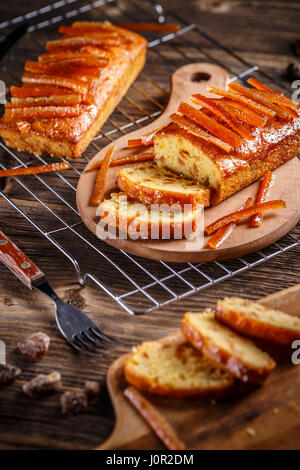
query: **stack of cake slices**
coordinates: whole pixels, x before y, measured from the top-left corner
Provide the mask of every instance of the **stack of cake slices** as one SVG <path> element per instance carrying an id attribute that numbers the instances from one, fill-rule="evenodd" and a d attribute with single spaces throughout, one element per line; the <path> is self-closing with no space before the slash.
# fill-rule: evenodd
<path id="1" fill-rule="evenodd" d="M 270 355 L 255 344 L 252 339 L 258 338 L 283 344 L 289 349 L 292 341 L 300 339 L 300 319 L 277 310 L 270 309 L 258 303 L 234 297 L 217 302 L 215 311 L 209 310 L 199 313 L 186 313 L 183 318 L 181 334 L 161 341 L 145 342 L 133 349 L 125 364 L 125 375 L 127 382 L 139 389 L 153 394 L 179 398 L 189 397 L 193 396 L 210 398 L 223 396 L 229 392 L 240 382 L 246 383 L 259 384 L 275 369 L 276 363 Z"/>

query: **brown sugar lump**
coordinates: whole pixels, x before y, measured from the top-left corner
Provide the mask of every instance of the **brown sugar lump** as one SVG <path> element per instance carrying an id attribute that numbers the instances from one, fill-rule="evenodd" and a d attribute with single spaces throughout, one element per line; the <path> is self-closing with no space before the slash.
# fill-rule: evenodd
<path id="1" fill-rule="evenodd" d="M 49 348 L 50 342 L 50 338 L 46 333 L 41 332 L 34 333 L 24 340 L 18 343 L 18 347 L 21 353 L 30 357 L 34 359 L 41 359 L 46 355 Z"/>
<path id="2" fill-rule="evenodd" d="M 178 398 L 191 397 L 209 397 L 221 396 L 232 387 L 234 380 L 233 376 L 217 364 L 204 356 L 198 351 L 188 344 L 175 345 L 169 344 L 164 344 L 158 341 L 144 342 L 135 349 L 125 363 L 125 376 L 127 381 L 132 385 L 141 390 L 155 394 Z"/>
<path id="3" fill-rule="evenodd" d="M 124 191 L 131 199 L 140 201 L 145 204 L 165 204 L 169 205 L 176 204 L 183 206 L 186 204 L 193 204 L 197 202 L 204 205 L 205 207 L 209 205 L 210 195 L 210 190 L 202 185 L 191 180 L 182 178 L 168 170 L 159 167 L 152 162 L 123 168 L 117 172 L 117 184 L 120 190 Z"/>
<path id="4" fill-rule="evenodd" d="M 35 377 L 30 381 L 25 383 L 22 388 L 24 393 L 32 398 L 36 399 L 45 396 L 50 395 L 57 392 L 61 390 L 62 384 L 61 379 L 61 375 L 58 371 L 54 371 L 47 375 L 40 374 Z"/>
<path id="5" fill-rule="evenodd" d="M 202 313 L 185 313 L 182 325 L 182 331 L 185 338 L 206 356 L 227 368 L 235 377 L 244 382 L 259 382 L 266 378 L 269 373 L 275 368 L 276 364 L 272 358 L 266 353 L 259 349 L 252 341 L 241 336 L 229 328 L 218 322 L 215 318 L 214 312 L 208 310 Z"/>
<path id="6" fill-rule="evenodd" d="M 202 205 L 198 206 L 194 209 L 185 211 L 179 206 L 176 210 L 165 208 L 155 208 L 151 210 L 151 206 L 128 200 L 125 192 L 119 193 L 112 193 L 109 198 L 104 200 L 101 204 L 100 211 L 101 222 L 103 226 L 108 225 L 128 234 L 133 239 L 178 239 L 187 238 L 193 234 L 200 226 L 202 210 Z"/>
<path id="7" fill-rule="evenodd" d="M 216 310 L 216 318 L 223 323 L 240 332 L 248 336 L 266 339 L 275 342 L 285 344 L 290 344 L 293 340 L 300 339 L 300 318 L 286 314 L 280 311 L 265 307 L 261 304 L 242 299 L 236 297 L 232 297 L 217 301 Z"/>

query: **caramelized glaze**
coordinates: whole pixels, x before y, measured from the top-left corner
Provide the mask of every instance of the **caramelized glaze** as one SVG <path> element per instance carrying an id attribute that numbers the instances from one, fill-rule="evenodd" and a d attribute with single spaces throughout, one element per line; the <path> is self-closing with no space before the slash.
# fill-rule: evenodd
<path id="1" fill-rule="evenodd" d="M 108 23 L 80 23 L 76 22 L 74 27 L 61 27 L 59 31 L 66 33 L 64 37 L 55 41 L 49 41 L 47 45 L 48 52 L 41 55 L 36 62 L 30 61 L 26 62 L 22 88 L 12 87 L 12 95 L 19 98 L 23 98 L 23 101 L 8 104 L 6 112 L 0 120 L 0 129 L 21 130 L 17 119 L 13 122 L 8 122 L 10 115 L 20 116 L 19 121 L 29 120 L 26 129 L 36 134 L 58 141 L 77 143 L 101 114 L 104 107 L 111 95 L 116 93 L 129 66 L 146 46 L 145 39 L 133 32 L 112 25 Z M 80 104 L 77 98 L 73 99 L 76 109 L 81 112 L 73 111 L 73 117 L 62 117 L 64 101 L 71 104 L 72 98 L 62 99 L 61 103 L 52 99 L 57 105 L 57 117 L 54 110 L 47 116 L 46 110 L 34 110 L 35 103 L 31 98 L 54 95 L 61 96 L 69 94 L 81 95 Z M 47 106 L 47 100 L 40 99 L 41 106 Z M 32 102 L 25 103 L 26 98 Z M 40 112 L 41 118 L 36 117 Z"/>

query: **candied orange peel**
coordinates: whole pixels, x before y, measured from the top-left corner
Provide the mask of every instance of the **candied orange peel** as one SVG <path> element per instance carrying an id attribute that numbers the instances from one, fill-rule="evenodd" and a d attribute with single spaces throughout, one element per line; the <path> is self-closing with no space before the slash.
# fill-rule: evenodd
<path id="1" fill-rule="evenodd" d="M 256 202 L 256 203 L 260 203 L 265 202 L 270 198 L 270 193 L 275 181 L 276 177 L 276 175 L 269 171 L 267 171 L 264 177 L 260 187 L 258 196 Z M 252 227 L 256 227 L 260 226 L 263 220 L 263 215 L 261 214 L 257 214 L 252 217 L 250 224 Z"/>
<path id="2" fill-rule="evenodd" d="M 110 165 L 110 167 L 118 166 L 133 163 L 154 160 L 155 156 L 154 154 L 150 153 L 145 153 L 143 154 L 138 154 L 125 156 L 120 158 L 111 160 Z M 99 161 L 101 162 L 95 162 L 90 165 L 89 166 L 87 170 L 87 171 L 91 171 L 96 169 L 100 169 L 103 163 L 103 161 Z"/>
<path id="3" fill-rule="evenodd" d="M 27 175 L 33 175 L 41 173 L 45 173 L 52 172 L 61 171 L 69 168 L 70 166 L 68 162 L 58 162 L 60 163 L 55 163 L 44 165 L 37 166 L 33 167 L 28 167 L 13 169 L 4 170 L 0 170 L 0 177 L 14 176 Z"/>
<path id="4" fill-rule="evenodd" d="M 275 103 L 277 103 L 282 106 L 285 106 L 292 109 L 296 110 L 298 109 L 298 105 L 292 100 L 281 92 L 278 91 L 270 88 L 257 80 L 251 77 L 247 80 L 248 83 L 258 90 L 264 94 L 261 95 L 267 97 Z M 298 113 L 297 116 L 293 116 L 298 118 Z"/>
<path id="5" fill-rule="evenodd" d="M 82 103 L 82 95 L 68 94 L 66 95 L 58 95 L 37 97 L 17 98 L 13 97 L 10 102 L 5 103 L 5 109 L 12 108 L 25 107 L 48 106 L 73 106 Z"/>
<path id="6" fill-rule="evenodd" d="M 73 106 L 39 106 L 33 107 L 11 108 L 7 108 L 5 112 L 4 118 L 5 122 L 14 122 L 20 120 L 31 120 L 40 118 L 43 119 L 58 118 L 73 117 L 80 116 L 81 112 L 80 106 L 77 105 Z"/>
<path id="7" fill-rule="evenodd" d="M 138 31 L 160 31 L 173 32 L 177 32 L 180 28 L 181 27 L 177 24 L 153 23 L 122 23 L 124 24 L 119 24 L 118 26 L 129 30 Z"/>
<path id="8" fill-rule="evenodd" d="M 222 90 L 218 88 L 212 86 L 208 86 L 208 91 L 217 95 L 219 95 L 233 100 L 238 101 L 244 104 L 250 108 L 268 117 L 274 117 L 276 113 L 269 108 L 268 108 L 246 97 L 231 91 Z"/>
<path id="9" fill-rule="evenodd" d="M 200 94 L 196 94 L 192 96 L 192 101 L 196 104 L 200 105 L 208 110 L 218 118 L 227 123 L 228 126 L 234 131 L 243 137 L 250 140 L 253 138 L 251 131 L 242 124 L 233 119 L 227 110 L 223 107 L 219 105 L 218 100 L 213 100 L 206 97 Z"/>
<path id="10" fill-rule="evenodd" d="M 142 146 L 148 146 L 153 145 L 153 138 L 164 126 L 161 127 L 145 135 L 138 139 L 129 139 L 128 142 L 128 146 L 129 148 L 133 147 Z"/>
<path id="11" fill-rule="evenodd" d="M 248 208 L 243 209 L 224 216 L 206 227 L 205 228 L 205 232 L 209 235 L 213 233 L 222 227 L 232 222 L 236 222 L 243 218 L 249 217 L 259 213 L 259 214 L 270 210 L 277 210 L 285 208 L 286 206 L 285 202 L 281 200 L 273 200 L 262 203 L 256 204 Z"/>
<path id="12" fill-rule="evenodd" d="M 220 247 L 229 237 L 233 231 L 236 226 L 236 222 L 231 222 L 226 225 L 225 225 L 216 231 L 208 241 L 208 245 L 212 248 L 215 249 Z M 251 196 L 240 206 L 239 211 L 240 211 L 251 206 L 253 204 L 254 200 Z"/>
<path id="13" fill-rule="evenodd" d="M 198 127 L 197 124 L 185 117 L 175 113 L 170 116 L 170 120 L 175 123 L 180 127 L 184 129 L 188 132 L 207 141 L 212 143 L 216 145 L 228 153 L 232 150 L 232 147 L 222 140 L 207 132 Z"/>
<path id="14" fill-rule="evenodd" d="M 266 124 L 267 120 L 267 117 L 259 114 L 249 108 L 238 101 L 234 101 L 230 99 L 222 98 L 224 99 L 219 99 L 215 100 L 218 104 L 218 106 L 223 107 L 234 118 L 236 118 L 242 122 L 252 126 L 259 127 L 263 128 Z"/>
<path id="15" fill-rule="evenodd" d="M 54 95 L 58 95 L 73 94 L 72 90 L 64 89 L 63 88 L 51 87 L 44 86 L 40 87 L 18 87 L 12 86 L 10 92 L 11 90 L 11 96 L 13 97 L 20 98 L 50 96 Z"/>
<path id="16" fill-rule="evenodd" d="M 254 89 L 245 87 L 236 82 L 232 82 L 234 83 L 229 84 L 229 88 L 234 91 L 259 103 L 269 108 L 275 112 L 280 118 L 285 119 L 289 118 L 289 114 L 273 102 L 268 96 L 266 97 L 261 91 Z"/>
<path id="17" fill-rule="evenodd" d="M 115 147 L 111 146 L 106 153 L 101 166 L 99 172 L 97 176 L 95 185 L 93 193 L 91 199 L 91 205 L 95 206 L 99 206 L 103 200 L 104 196 L 105 188 L 106 176 L 111 162 L 112 156 L 115 150 Z"/>
<path id="18" fill-rule="evenodd" d="M 178 111 L 187 117 L 199 124 L 203 127 L 222 140 L 232 147 L 235 148 L 240 146 L 243 140 L 240 135 L 237 134 L 221 124 L 217 122 L 206 114 L 200 110 L 195 108 L 187 103 L 183 102 L 179 105 Z"/>
<path id="19" fill-rule="evenodd" d="M 106 46 L 118 46 L 122 45 L 122 41 L 121 41 L 120 37 L 107 37 L 97 38 L 90 35 L 88 36 L 73 36 L 60 39 L 52 41 L 48 41 L 46 47 L 47 51 L 51 51 L 64 48 L 69 48 L 76 49 L 85 46 L 105 47 Z"/>
<path id="20" fill-rule="evenodd" d="M 36 84 L 41 85 L 49 85 L 72 89 L 72 90 L 81 94 L 87 94 L 88 90 L 88 84 L 84 83 L 84 82 L 77 79 L 67 77 L 44 74 L 27 72 L 23 75 L 22 79 L 24 83 Z"/>

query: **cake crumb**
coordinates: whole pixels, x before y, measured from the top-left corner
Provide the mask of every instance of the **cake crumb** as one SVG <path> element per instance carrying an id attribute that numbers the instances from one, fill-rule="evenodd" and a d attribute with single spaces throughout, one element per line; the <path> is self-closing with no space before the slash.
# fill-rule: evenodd
<path id="1" fill-rule="evenodd" d="M 249 426 L 246 430 L 248 434 L 252 437 L 254 437 L 256 434 L 256 430 L 254 428 L 250 427 Z"/>

